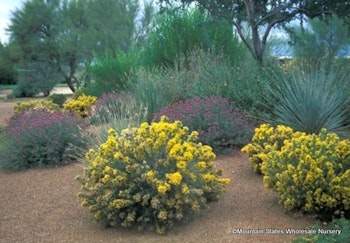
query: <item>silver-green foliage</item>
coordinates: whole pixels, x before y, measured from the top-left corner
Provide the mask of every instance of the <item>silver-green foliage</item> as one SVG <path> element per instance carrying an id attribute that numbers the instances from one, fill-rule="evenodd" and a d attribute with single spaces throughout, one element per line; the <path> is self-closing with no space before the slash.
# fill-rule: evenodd
<path id="1" fill-rule="evenodd" d="M 156 69 L 152 71 L 139 68 L 141 69 L 137 70 L 133 78 L 134 78 L 133 86 L 131 92 L 136 101 L 139 106 L 144 106 L 147 111 L 146 121 L 151 122 L 154 114 L 158 112 L 160 108 L 168 106 L 174 102 L 178 97 L 179 89 L 177 80 L 178 76 L 172 76 L 172 70 L 166 70 Z"/>
<path id="2" fill-rule="evenodd" d="M 344 78 L 336 78 L 334 71 L 327 72 L 320 70 L 316 70 L 305 72 L 301 70 L 291 75 L 283 75 L 281 80 L 273 85 L 268 85 L 268 89 L 270 94 L 267 99 L 267 103 L 273 106 L 272 118 L 274 123 L 281 124 L 291 127 L 295 130 L 300 131 L 304 131 L 308 133 L 318 133 L 322 128 L 326 128 L 328 131 L 339 132 L 345 131 L 349 124 L 349 106 L 350 102 L 349 95 L 349 85 Z"/>

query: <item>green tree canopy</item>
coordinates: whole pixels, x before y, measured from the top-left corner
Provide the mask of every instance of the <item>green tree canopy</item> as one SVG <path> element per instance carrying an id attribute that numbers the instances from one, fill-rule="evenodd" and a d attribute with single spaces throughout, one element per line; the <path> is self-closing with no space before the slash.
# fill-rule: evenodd
<path id="1" fill-rule="evenodd" d="M 343 20 L 335 16 L 333 16 L 326 21 L 322 21 L 317 18 L 309 20 L 309 28 L 296 27 L 289 29 L 292 42 L 293 51 L 295 56 L 308 59 L 319 60 L 330 60 L 334 58 L 341 50 L 347 47 L 350 43 L 350 39 L 349 28 L 345 24 Z"/>
<path id="2" fill-rule="evenodd" d="M 10 36 L 10 42 L 20 47 L 23 67 L 27 65 L 33 66 L 31 62 L 40 62 L 41 67 L 44 62 L 63 77 L 62 78 L 74 92 L 81 85 L 81 81 L 77 77 L 77 71 L 84 62 L 91 62 L 94 52 L 99 53 L 119 49 L 128 50 L 134 36 L 135 28 L 135 19 L 138 8 L 138 2 L 135 0 L 29 0 L 23 4 L 22 8 L 15 10 L 12 14 L 11 22 L 8 29 Z"/>
<path id="3" fill-rule="evenodd" d="M 161 4 L 165 2 L 170 4 L 179 2 L 183 4 L 190 4 L 194 3 L 207 10 L 213 15 L 226 19 L 230 23 L 234 26 L 239 36 L 257 61 L 262 65 L 267 39 L 273 27 L 289 22 L 297 16 L 302 15 L 306 15 L 314 17 L 326 14 L 338 14 L 341 16 L 348 16 L 350 12 L 350 6 L 347 1 L 343 0 L 337 1 L 316 1 L 294 0 L 285 1 L 265 0 L 180 0 L 161 0 Z M 250 32 L 246 35 L 247 26 Z"/>

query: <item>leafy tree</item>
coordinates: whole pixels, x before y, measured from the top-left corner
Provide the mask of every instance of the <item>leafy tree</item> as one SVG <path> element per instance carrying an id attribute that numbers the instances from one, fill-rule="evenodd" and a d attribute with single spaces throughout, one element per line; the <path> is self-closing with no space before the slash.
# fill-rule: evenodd
<path id="1" fill-rule="evenodd" d="M 15 84 L 16 82 L 16 75 L 17 73 L 16 68 L 13 62 L 13 58 L 11 57 L 10 52 L 11 47 L 7 45 L 5 47 L 0 41 L 0 84 Z"/>
<path id="2" fill-rule="evenodd" d="M 195 0 L 161 0 L 161 4 L 165 2 L 169 4 L 175 2 L 179 2 L 186 4 L 196 3 L 200 6 L 208 11 L 213 15 L 223 18 L 230 22 L 235 28 L 238 34 L 242 40 L 259 64 L 262 65 L 267 40 L 272 28 L 287 22 L 289 22 L 293 19 L 302 14 L 308 15 L 315 17 L 324 14 L 329 14 L 338 13 L 342 16 L 347 16 L 350 12 L 350 7 L 347 1 L 343 0 L 337 1 L 312 1 L 292 0 L 286 1 L 264 0 Z M 247 27 L 250 29 L 248 36 L 245 31 Z"/>
<path id="3" fill-rule="evenodd" d="M 306 59 L 311 59 L 316 60 L 320 59 L 327 60 L 332 60 L 340 51 L 345 49 L 350 43 L 350 38 L 348 26 L 345 25 L 343 20 L 335 16 L 329 18 L 326 22 L 316 18 L 309 21 L 309 28 L 295 27 L 291 28 L 289 32 L 291 36 L 293 49 L 295 57 L 300 57 Z"/>
<path id="4" fill-rule="evenodd" d="M 189 51 L 199 48 L 206 50 L 210 50 L 214 52 L 223 52 L 233 59 L 238 59 L 244 55 L 237 38 L 233 35 L 232 26 L 226 22 L 220 19 L 210 17 L 207 13 L 197 8 L 185 8 L 180 11 L 177 9 L 168 9 L 166 13 L 157 15 L 144 45 L 143 51 L 144 61 L 147 66 L 157 66 L 162 65 L 169 66 L 173 66 L 177 57 L 181 55 L 187 55 Z"/>
<path id="5" fill-rule="evenodd" d="M 82 80 L 78 78 L 77 73 L 81 65 L 85 62 L 89 63 L 93 60 L 93 52 L 100 53 L 121 48 L 128 49 L 133 37 L 134 29 L 134 21 L 138 7 L 138 2 L 135 0 L 105 0 L 101 1 L 95 0 L 31 0 L 24 3 L 21 9 L 14 11 L 11 19 L 11 23 L 8 29 L 10 33 L 10 41 L 20 47 L 22 56 L 22 62 L 24 66 L 34 62 L 39 62 L 55 69 L 54 75 L 58 72 L 73 92 L 82 85 Z"/>

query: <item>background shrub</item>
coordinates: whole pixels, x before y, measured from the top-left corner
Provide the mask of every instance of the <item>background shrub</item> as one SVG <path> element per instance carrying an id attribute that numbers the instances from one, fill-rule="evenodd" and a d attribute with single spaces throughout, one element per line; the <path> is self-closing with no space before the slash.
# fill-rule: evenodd
<path id="1" fill-rule="evenodd" d="M 67 98 L 64 94 L 52 94 L 47 97 L 47 98 L 50 102 L 51 101 L 56 104 L 59 105 L 60 108 L 63 108 L 63 104 L 66 102 Z"/>
<path id="2" fill-rule="evenodd" d="M 129 94 L 123 94 L 107 93 L 98 98 L 95 104 L 90 111 L 89 120 L 92 125 L 89 130 L 93 135 L 89 141 L 89 145 L 92 147 L 97 147 L 108 138 L 108 131 L 111 127 L 118 132 L 129 127 L 138 127 L 142 122 L 146 121 L 147 115 L 147 110 L 144 106 L 139 104 L 135 101 L 134 97 Z"/>
<path id="3" fill-rule="evenodd" d="M 306 133 L 296 132 L 290 140 L 285 140 L 283 145 L 279 151 L 271 151 L 271 159 L 263 162 L 261 168 L 264 178 L 265 187 L 270 188 L 277 192 L 281 204 L 288 210 L 294 209 L 313 214 L 330 221 L 333 215 L 339 217 L 342 212 L 349 216 L 350 209 L 350 140 L 340 140 L 336 134 L 332 133 L 327 133 L 326 129 L 322 129 L 320 134 L 307 135 Z"/>
<path id="4" fill-rule="evenodd" d="M 98 98 L 94 96 L 90 96 L 83 94 L 74 99 L 66 101 L 63 105 L 64 110 L 75 113 L 79 115 L 84 118 L 88 116 L 89 112 L 89 110 L 95 102 L 97 99 Z"/>
<path id="5" fill-rule="evenodd" d="M 147 110 L 146 121 L 151 122 L 154 115 L 156 113 L 163 107 L 169 106 L 172 103 L 178 98 L 178 89 L 177 82 L 171 82 L 175 79 L 168 79 L 168 74 L 167 70 L 157 69 L 150 71 L 140 68 L 134 75 L 135 80 L 133 81 L 133 85 L 131 89 L 131 94 L 134 98 L 137 104 L 146 108 Z"/>
<path id="6" fill-rule="evenodd" d="M 316 230 L 317 234 L 315 234 L 307 236 L 301 236 L 292 240 L 293 243 L 312 243 L 335 242 L 339 242 L 339 243 L 348 241 L 350 237 L 350 220 L 346 219 L 343 217 L 341 218 L 335 219 L 330 223 L 326 226 L 319 224 L 313 225 L 312 229 Z M 341 230 L 341 234 L 319 234 L 318 231 L 319 229 L 324 230 Z"/>
<path id="7" fill-rule="evenodd" d="M 5 138 L 0 152 L 1 156 L 1 167 L 6 170 L 21 170 L 35 167 L 39 167 L 53 165 L 59 165 L 67 163 L 74 157 L 81 153 L 80 149 L 84 146 L 84 141 L 81 128 L 85 126 L 83 122 L 76 116 L 66 113 L 57 111 L 51 112 L 44 109 L 35 109 L 30 112 L 21 112 L 10 120 L 8 125 L 5 129 L 4 134 Z"/>
<path id="8" fill-rule="evenodd" d="M 79 178 L 84 190 L 80 195 L 83 200 L 82 205 L 88 207 L 98 221 L 108 226 L 117 226 L 130 227 L 136 225 L 142 228 L 150 225 L 160 234 L 171 228 L 176 223 L 206 207 L 207 203 L 218 199 L 219 194 L 223 192 L 225 185 L 229 184 L 229 179 L 219 178 L 220 172 L 214 169 L 213 162 L 215 155 L 209 146 L 204 146 L 197 142 L 197 132 L 189 133 L 188 128 L 182 126 L 181 122 L 169 123 L 164 116 L 159 123 L 144 123 L 138 128 L 131 128 L 124 130 L 118 135 L 112 128 L 107 139 L 97 150 L 90 150 L 86 156 L 89 165 L 84 175 Z"/>
<path id="9" fill-rule="evenodd" d="M 193 99 L 181 100 L 176 102 L 168 107 L 163 107 L 158 114 L 155 115 L 154 120 L 158 120 L 163 114 L 169 117 L 170 121 L 180 120 L 193 131 L 199 131 L 199 141 L 214 148 L 215 152 L 231 146 L 239 146 L 246 143 L 251 138 L 252 130 L 242 113 L 238 109 L 231 106 L 228 99 L 226 98 L 212 96 L 206 98 L 194 97 Z"/>
<path id="10" fill-rule="evenodd" d="M 22 112 L 30 112 L 35 109 L 44 109 L 48 111 L 56 111 L 60 109 L 59 105 L 56 104 L 49 100 L 34 100 L 30 101 L 18 102 L 14 107 L 14 116 Z"/>
<path id="11" fill-rule="evenodd" d="M 99 97 L 104 93 L 113 92 L 117 92 L 117 93 L 125 91 L 129 89 L 131 84 L 130 82 L 131 80 L 129 77 L 131 74 L 132 69 L 138 66 L 138 60 L 137 53 L 131 50 L 127 53 L 120 51 L 114 54 L 110 53 L 96 57 L 92 65 L 87 68 L 89 72 L 93 81 L 87 85 L 87 87 L 83 88 L 85 94 L 87 95 Z"/>

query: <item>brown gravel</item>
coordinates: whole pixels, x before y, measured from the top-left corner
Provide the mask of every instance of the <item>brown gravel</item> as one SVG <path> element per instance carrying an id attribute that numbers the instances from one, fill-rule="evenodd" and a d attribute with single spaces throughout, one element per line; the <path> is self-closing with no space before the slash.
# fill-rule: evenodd
<path id="1" fill-rule="evenodd" d="M 296 235 L 276 234 L 276 230 L 295 229 L 305 229 L 314 224 L 315 220 L 297 213 L 285 213 L 283 209 L 279 204 L 275 193 L 263 187 L 262 177 L 255 174 L 245 155 L 237 151 L 232 154 L 218 157 L 216 164 L 218 168 L 222 169 L 225 177 L 231 178 L 231 183 L 219 201 L 210 204 L 210 208 L 200 216 L 196 216 L 193 220 L 180 225 L 163 237 L 149 231 L 139 231 L 135 229 L 113 228 L 104 228 L 94 221 L 91 214 L 86 208 L 82 208 L 76 195 L 80 186 L 74 179 L 77 175 L 82 175 L 84 164 L 76 163 L 59 168 L 41 169 L 35 169 L 24 172 L 12 173 L 0 172 L 0 243 L 25 242 L 139 242 L 181 242 L 185 243 L 197 242 L 289 242 Z M 233 229 L 260 229 L 265 233 L 257 234 L 232 234 Z M 0 102 L 0 116 L 2 120 L 6 112 L 10 112 L 5 102 Z M 273 234 L 267 234 L 268 230 L 275 230 Z"/>

